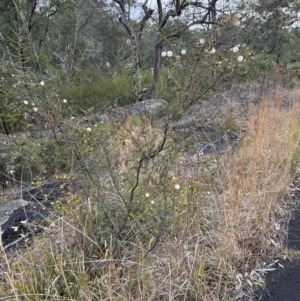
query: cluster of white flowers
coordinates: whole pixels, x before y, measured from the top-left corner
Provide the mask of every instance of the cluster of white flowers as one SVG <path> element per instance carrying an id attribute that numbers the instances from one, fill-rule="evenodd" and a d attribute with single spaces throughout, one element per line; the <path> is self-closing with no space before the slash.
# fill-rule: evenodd
<path id="1" fill-rule="evenodd" d="M 230 49 L 230 52 L 231 50 L 234 54 L 235 53 L 239 52 L 240 48 L 240 44 L 237 45 Z M 242 62 L 244 61 L 244 57 L 241 55 L 240 54 L 237 58 L 238 62 Z M 246 45 L 247 44 L 242 44 L 242 47 L 245 47 Z"/>
<path id="2" fill-rule="evenodd" d="M 45 84 L 43 80 L 40 82 L 41 87 L 42 86 L 46 85 Z"/>
<path id="3" fill-rule="evenodd" d="M 181 54 L 184 55 L 186 54 L 186 50 L 184 48 L 182 51 L 181 49 Z"/>
<path id="4" fill-rule="evenodd" d="M 199 42 L 200 44 L 204 44 L 205 43 L 205 39 L 201 38 Z"/>
<path id="5" fill-rule="evenodd" d="M 214 54 L 216 51 L 217 50 L 213 47 L 210 51 L 211 54 Z"/>
<path id="6" fill-rule="evenodd" d="M 63 103 L 67 103 L 67 100 L 65 99 L 63 99 Z"/>
<path id="7" fill-rule="evenodd" d="M 37 112 L 38 110 L 39 109 L 35 107 L 33 108 L 34 112 Z"/>
<path id="8" fill-rule="evenodd" d="M 150 197 L 150 193 L 147 192 L 145 195 L 146 198 L 149 198 Z M 156 203 L 154 202 L 156 201 L 152 200 L 149 202 L 153 205 Z"/>
<path id="9" fill-rule="evenodd" d="M 163 57 L 167 57 L 165 56 L 172 57 L 173 56 L 173 52 L 171 51 L 166 51 L 168 52 L 164 51 L 161 53 L 162 58 Z"/>
<path id="10" fill-rule="evenodd" d="M 85 129 L 89 132 L 91 132 L 92 129 L 89 127 L 88 127 Z"/>
<path id="11" fill-rule="evenodd" d="M 26 105 L 28 105 L 28 101 L 26 100 L 25 100 L 22 102 Z"/>
<path id="12" fill-rule="evenodd" d="M 175 187 L 176 190 L 179 190 L 180 189 L 180 185 L 178 184 L 176 184 Z"/>

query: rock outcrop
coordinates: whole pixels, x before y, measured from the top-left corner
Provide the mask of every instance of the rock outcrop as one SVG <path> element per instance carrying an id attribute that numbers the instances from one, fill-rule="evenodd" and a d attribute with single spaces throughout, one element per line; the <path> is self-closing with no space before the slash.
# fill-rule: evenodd
<path id="1" fill-rule="evenodd" d="M 49 216 L 49 210 L 53 202 L 58 200 L 62 195 L 63 191 L 68 190 L 68 182 L 63 186 L 61 181 L 54 179 L 46 181 L 41 187 L 36 187 L 29 185 L 24 188 L 16 195 L 15 200 L 8 202 L 2 206 L 0 205 L 2 240 L 2 244 L 5 250 L 24 242 L 25 238 L 41 230 L 40 222 Z"/>

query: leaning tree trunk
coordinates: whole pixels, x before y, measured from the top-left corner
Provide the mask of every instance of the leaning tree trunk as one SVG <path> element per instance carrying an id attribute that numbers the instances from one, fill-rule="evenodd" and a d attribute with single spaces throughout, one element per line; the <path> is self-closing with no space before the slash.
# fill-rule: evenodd
<path id="1" fill-rule="evenodd" d="M 136 99 L 136 100 L 140 99 L 142 91 L 141 73 L 140 68 L 141 67 L 140 62 L 139 46 L 139 42 L 135 34 L 132 33 L 131 37 L 132 45 L 133 66 L 134 82 L 134 95 Z"/>
<path id="2" fill-rule="evenodd" d="M 159 78 L 161 63 L 161 53 L 163 45 L 163 42 L 159 35 L 158 35 L 156 39 L 154 55 L 154 66 L 152 83 L 151 84 L 146 91 L 143 98 L 144 100 L 153 98 L 152 97 L 152 95 L 155 89 Z"/>

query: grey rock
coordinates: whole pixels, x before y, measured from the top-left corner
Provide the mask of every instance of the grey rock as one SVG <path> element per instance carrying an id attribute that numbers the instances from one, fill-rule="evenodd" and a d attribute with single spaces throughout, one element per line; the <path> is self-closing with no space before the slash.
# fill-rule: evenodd
<path id="1" fill-rule="evenodd" d="M 7 221 L 11 213 L 13 213 L 13 211 L 28 204 L 28 202 L 22 199 L 15 199 L 17 200 L 13 200 L 2 203 L 0 203 L 0 225 L 1 225 Z"/>
<path id="2" fill-rule="evenodd" d="M 158 111 L 166 107 L 168 104 L 165 100 L 161 99 L 148 99 L 150 100 L 145 100 L 140 102 L 134 103 L 136 104 L 131 105 L 131 110 L 132 114 L 139 113 L 146 113 L 150 114 L 151 117 L 153 117 L 157 116 Z"/>
<path id="3" fill-rule="evenodd" d="M 120 107 L 116 107 L 112 109 L 108 110 L 98 110 L 89 115 L 85 116 L 84 119 L 85 122 L 95 122 L 114 121 L 118 121 L 122 118 L 130 116 L 134 116 L 140 114 L 146 115 L 154 119 L 158 119 L 158 112 L 162 109 L 168 106 L 168 102 L 162 99 L 149 99 L 151 100 L 146 100 L 134 103 L 126 106 Z"/>

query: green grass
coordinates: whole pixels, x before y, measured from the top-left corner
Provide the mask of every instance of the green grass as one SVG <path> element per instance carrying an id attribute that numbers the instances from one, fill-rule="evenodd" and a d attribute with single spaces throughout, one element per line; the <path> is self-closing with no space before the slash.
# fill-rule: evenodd
<path id="1" fill-rule="evenodd" d="M 120 73 L 101 75 L 94 74 L 94 76 L 88 78 L 81 75 L 72 80 L 70 86 L 68 99 L 72 105 L 73 109 L 78 112 L 84 113 L 90 108 L 105 104 L 111 106 L 116 104 L 121 105 L 126 105 L 134 102 L 133 85 L 134 83 L 132 74 L 129 72 L 122 72 Z M 153 94 L 153 98 L 162 98 L 171 101 L 181 94 L 177 94 L 184 88 L 185 83 L 182 79 L 182 70 L 178 70 L 172 71 L 172 77 L 169 69 L 165 68 L 162 68 L 159 81 Z M 151 70 L 141 70 L 143 87 L 146 88 L 151 84 L 152 78 Z M 64 87 L 60 92 L 64 94 Z"/>

